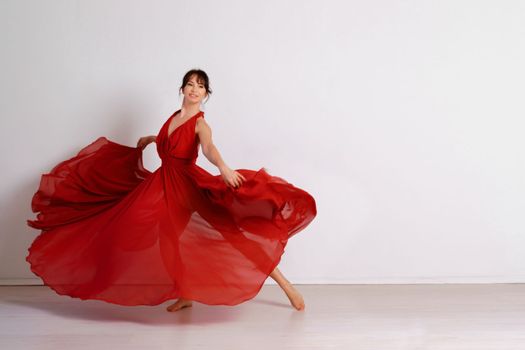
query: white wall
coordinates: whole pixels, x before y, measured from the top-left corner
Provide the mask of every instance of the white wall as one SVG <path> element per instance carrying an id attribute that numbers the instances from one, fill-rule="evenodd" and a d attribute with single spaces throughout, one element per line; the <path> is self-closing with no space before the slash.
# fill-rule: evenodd
<path id="1" fill-rule="evenodd" d="M 156 133 L 168 116 L 181 106 L 177 93 L 184 72 L 196 66 L 208 72 L 214 92 L 204 110 L 216 143 L 227 163 L 234 168 L 267 169 L 312 193 L 317 200 L 318 218 L 305 230 L 290 241 L 280 267 L 292 282 L 319 283 L 525 282 L 525 180 L 524 151 L 525 5 L 520 1 L 219 1 L 34 1 L 2 0 L 0 4 L 1 68 L 0 91 L 2 179 L 0 183 L 0 277 L 4 283 L 38 283 L 24 259 L 29 245 L 38 233 L 24 224 L 31 216 L 30 201 L 42 174 L 101 135 L 130 146 L 141 136 Z M 161 164 L 152 145 L 146 151 L 146 166 L 152 171 Z M 198 164 L 217 174 L 215 168 L 200 154 Z"/>

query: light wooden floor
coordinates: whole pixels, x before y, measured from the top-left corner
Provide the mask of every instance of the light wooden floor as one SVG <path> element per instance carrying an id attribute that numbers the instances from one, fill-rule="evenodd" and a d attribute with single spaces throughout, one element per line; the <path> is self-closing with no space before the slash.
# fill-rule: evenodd
<path id="1" fill-rule="evenodd" d="M 222 306 L 209 306 L 199 303 L 175 313 L 166 313 L 165 308 L 171 301 L 155 307 L 124 307 L 97 301 L 85 301 L 57 295 L 45 286 L 0 287 L 0 350 L 23 349 L 96 349 L 100 350 L 137 349 L 327 349 L 391 350 L 404 349 L 525 350 L 525 284 L 487 284 L 446 285 L 296 285 L 305 297 L 306 311 L 294 311 L 277 285 L 265 285 L 256 298 L 234 307 Z"/>

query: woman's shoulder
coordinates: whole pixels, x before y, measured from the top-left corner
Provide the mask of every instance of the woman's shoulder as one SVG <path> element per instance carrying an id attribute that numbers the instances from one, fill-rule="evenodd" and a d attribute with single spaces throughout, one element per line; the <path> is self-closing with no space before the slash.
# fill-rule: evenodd
<path id="1" fill-rule="evenodd" d="M 197 124 L 200 123 L 206 123 L 204 116 L 204 113 L 200 113 L 196 118 L 196 122 Z"/>
<path id="2" fill-rule="evenodd" d="M 196 117 L 195 127 L 196 133 L 199 133 L 201 130 L 206 129 L 210 129 L 210 127 L 208 123 L 206 121 L 203 114 L 200 115 Z"/>

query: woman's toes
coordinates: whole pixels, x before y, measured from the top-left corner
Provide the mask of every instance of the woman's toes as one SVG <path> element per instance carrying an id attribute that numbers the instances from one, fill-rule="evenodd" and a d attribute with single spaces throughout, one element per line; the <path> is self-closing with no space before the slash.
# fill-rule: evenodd
<path id="1" fill-rule="evenodd" d="M 293 287 L 289 289 L 288 295 L 289 299 L 293 307 L 297 309 L 298 310 L 303 310 L 305 309 L 305 305 L 304 300 L 300 292 L 299 292 L 294 288 Z"/>
<path id="2" fill-rule="evenodd" d="M 174 312 L 186 307 L 191 307 L 192 305 L 192 301 L 190 300 L 179 299 L 179 300 L 166 308 L 168 312 Z"/>

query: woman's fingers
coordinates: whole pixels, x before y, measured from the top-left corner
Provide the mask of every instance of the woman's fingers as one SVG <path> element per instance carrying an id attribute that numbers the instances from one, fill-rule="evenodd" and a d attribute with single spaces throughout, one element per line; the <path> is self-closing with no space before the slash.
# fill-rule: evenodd
<path id="1" fill-rule="evenodd" d="M 245 180 L 244 176 L 238 172 L 236 170 L 234 173 L 234 176 L 232 180 L 232 185 L 235 187 L 240 187 L 242 184 L 243 180 Z"/>
<path id="2" fill-rule="evenodd" d="M 153 142 L 147 137 L 142 137 L 138 140 L 137 144 L 137 148 L 144 148 L 151 142 Z"/>
<path id="3" fill-rule="evenodd" d="M 226 182 L 230 187 L 237 188 L 241 186 L 242 184 L 246 179 L 242 174 L 234 170 L 230 173 L 232 174 L 226 177 Z"/>
<path id="4" fill-rule="evenodd" d="M 238 185 L 238 181 L 236 175 L 235 177 L 235 172 L 232 178 L 232 183 L 234 187 L 237 187 Z"/>

